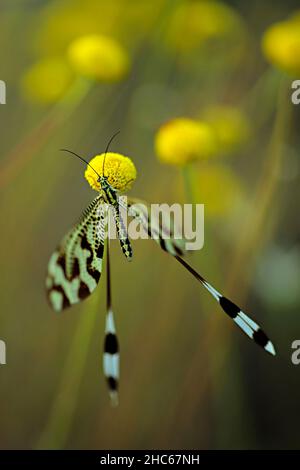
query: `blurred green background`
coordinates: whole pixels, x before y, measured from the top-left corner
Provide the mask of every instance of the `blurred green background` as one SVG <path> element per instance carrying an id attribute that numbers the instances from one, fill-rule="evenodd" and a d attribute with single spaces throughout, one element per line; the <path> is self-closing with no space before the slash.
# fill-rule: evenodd
<path id="1" fill-rule="evenodd" d="M 269 38 L 266 46 L 261 46 L 269 27 L 275 23 L 288 21 L 292 14 L 300 32 L 299 2 L 290 0 L 213 2 L 208 1 L 74 0 L 0 0 L 1 79 L 7 83 L 7 104 L 0 107 L 1 193 L 1 303 L 0 336 L 7 344 L 7 365 L 0 366 L 0 446 L 4 449 L 24 448 L 111 449 L 119 448 L 228 449 L 299 448 L 300 368 L 291 363 L 291 342 L 300 338 L 299 241 L 299 108 L 291 103 L 291 82 L 300 77 L 294 56 L 300 57 L 300 48 L 296 33 L 283 51 Z M 103 151 L 110 136 L 118 129 L 121 133 L 111 148 L 131 157 L 138 168 L 138 178 L 130 194 L 151 202 L 200 202 L 205 204 L 205 249 L 188 256 L 190 261 L 216 288 L 244 307 L 266 330 L 279 352 L 275 359 L 245 338 L 194 279 L 152 241 L 134 242 L 134 261 L 128 265 L 115 241 L 112 246 L 112 282 L 114 307 L 121 346 L 120 406 L 112 410 L 102 374 L 102 349 L 105 313 L 105 274 L 92 298 L 58 316 L 47 305 L 44 290 L 45 276 L 49 255 L 95 194 L 83 178 L 84 166 L 58 150 L 67 147 L 89 158 Z M 198 159 L 188 165 L 167 165 L 157 158 L 154 140 L 161 125 L 171 119 L 182 116 L 207 122 L 218 136 L 219 147 L 212 156 Z M 86 77 L 67 55 L 71 42 L 88 34 L 106 35 L 116 40 L 128 58 L 128 70 L 116 78 Z"/>

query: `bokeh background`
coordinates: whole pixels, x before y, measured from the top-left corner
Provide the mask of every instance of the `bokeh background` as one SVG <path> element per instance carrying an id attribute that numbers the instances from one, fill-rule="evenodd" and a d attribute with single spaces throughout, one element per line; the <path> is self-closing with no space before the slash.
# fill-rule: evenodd
<path id="1" fill-rule="evenodd" d="M 223 2 L 182 0 L 58 0 L 0 0 L 0 77 L 7 84 L 7 104 L 0 107 L 1 201 L 1 295 L 0 337 L 7 343 L 7 365 L 0 366 L 0 448 L 7 449 L 23 448 L 112 449 L 118 448 L 229 449 L 300 448 L 300 368 L 291 363 L 291 342 L 300 338 L 299 241 L 299 108 L 291 103 L 291 82 L 300 77 L 300 14 L 298 1 L 264 0 Z M 115 241 L 112 246 L 113 301 L 121 347 L 120 407 L 111 409 L 101 368 L 105 312 L 105 274 L 94 296 L 60 315 L 53 314 L 46 301 L 44 290 L 46 266 L 53 249 L 95 194 L 84 179 L 84 165 L 58 150 L 67 147 L 89 158 L 103 151 L 110 136 L 120 128 L 121 132 L 111 149 L 133 157 L 139 176 L 130 194 L 152 202 L 201 202 L 205 204 L 205 248 L 189 255 L 189 261 L 217 288 L 245 308 L 264 327 L 277 348 L 277 358 L 271 357 L 246 338 L 232 323 L 196 281 L 151 240 L 134 242 L 134 261 L 128 265 Z M 191 159 L 189 133 L 171 132 L 170 140 L 175 139 L 174 159 L 160 150 L 156 139 L 163 123 L 182 116 L 209 128 L 215 141 L 214 150 L 208 153 L 205 139 Z M 96 62 L 89 46 L 75 42 L 92 34 L 96 42 Z"/>

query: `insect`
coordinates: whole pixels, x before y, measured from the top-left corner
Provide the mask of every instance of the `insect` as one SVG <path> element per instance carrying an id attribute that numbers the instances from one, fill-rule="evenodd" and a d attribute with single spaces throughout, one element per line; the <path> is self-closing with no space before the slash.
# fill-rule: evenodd
<path id="1" fill-rule="evenodd" d="M 99 281 L 102 271 L 105 243 L 106 241 L 107 305 L 104 346 L 103 367 L 112 402 L 117 404 L 119 373 L 119 348 L 111 300 L 111 284 L 110 273 L 109 240 L 106 240 L 108 210 L 112 209 L 118 237 L 122 251 L 127 260 L 132 260 L 133 253 L 121 212 L 122 205 L 120 196 L 122 192 L 127 190 L 136 177 L 135 167 L 130 159 L 119 154 L 108 152 L 109 146 L 117 133 L 110 140 L 104 153 L 95 157 L 89 162 L 72 151 L 66 150 L 87 164 L 85 175 L 93 189 L 97 190 L 98 194 L 83 213 L 79 221 L 64 238 L 52 255 L 49 262 L 46 283 L 47 294 L 50 305 L 55 311 L 59 312 L 82 301 L 94 291 Z M 159 244 L 162 249 L 174 257 L 211 295 L 218 303 L 222 309 L 246 335 L 272 355 L 275 355 L 275 349 L 272 343 L 262 329 L 234 303 L 219 292 L 188 264 L 184 257 L 186 253 L 180 240 L 176 239 L 172 230 L 164 225 L 164 221 L 153 218 L 142 201 L 135 199 L 128 199 L 128 203 L 125 208 L 130 216 L 137 220 L 151 237 Z"/>

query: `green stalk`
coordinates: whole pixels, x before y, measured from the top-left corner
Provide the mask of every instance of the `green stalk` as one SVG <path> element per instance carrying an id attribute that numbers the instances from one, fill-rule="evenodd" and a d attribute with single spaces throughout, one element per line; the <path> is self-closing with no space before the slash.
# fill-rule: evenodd
<path id="1" fill-rule="evenodd" d="M 193 168 L 191 164 L 187 164 L 182 167 L 181 171 L 183 180 L 185 195 L 186 202 L 190 204 L 195 204 L 196 202 L 196 193 L 194 185 L 193 170 Z"/>

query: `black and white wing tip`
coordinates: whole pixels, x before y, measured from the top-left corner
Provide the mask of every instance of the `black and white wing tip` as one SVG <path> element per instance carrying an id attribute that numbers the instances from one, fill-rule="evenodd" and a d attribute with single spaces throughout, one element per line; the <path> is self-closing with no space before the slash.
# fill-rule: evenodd
<path id="1" fill-rule="evenodd" d="M 114 407 L 118 405 L 118 392 L 119 370 L 119 346 L 115 326 L 113 313 L 110 309 L 106 314 L 105 337 L 104 343 L 103 366 L 104 374 L 108 385 L 111 404 Z"/>
<path id="2" fill-rule="evenodd" d="M 276 356 L 276 352 L 273 344 L 263 330 L 250 318 L 235 304 L 230 300 L 222 295 L 217 291 L 206 281 L 202 283 L 211 294 L 219 303 L 224 312 L 236 323 L 247 336 L 254 340 L 254 342 L 260 346 L 266 351 L 272 355 Z"/>

